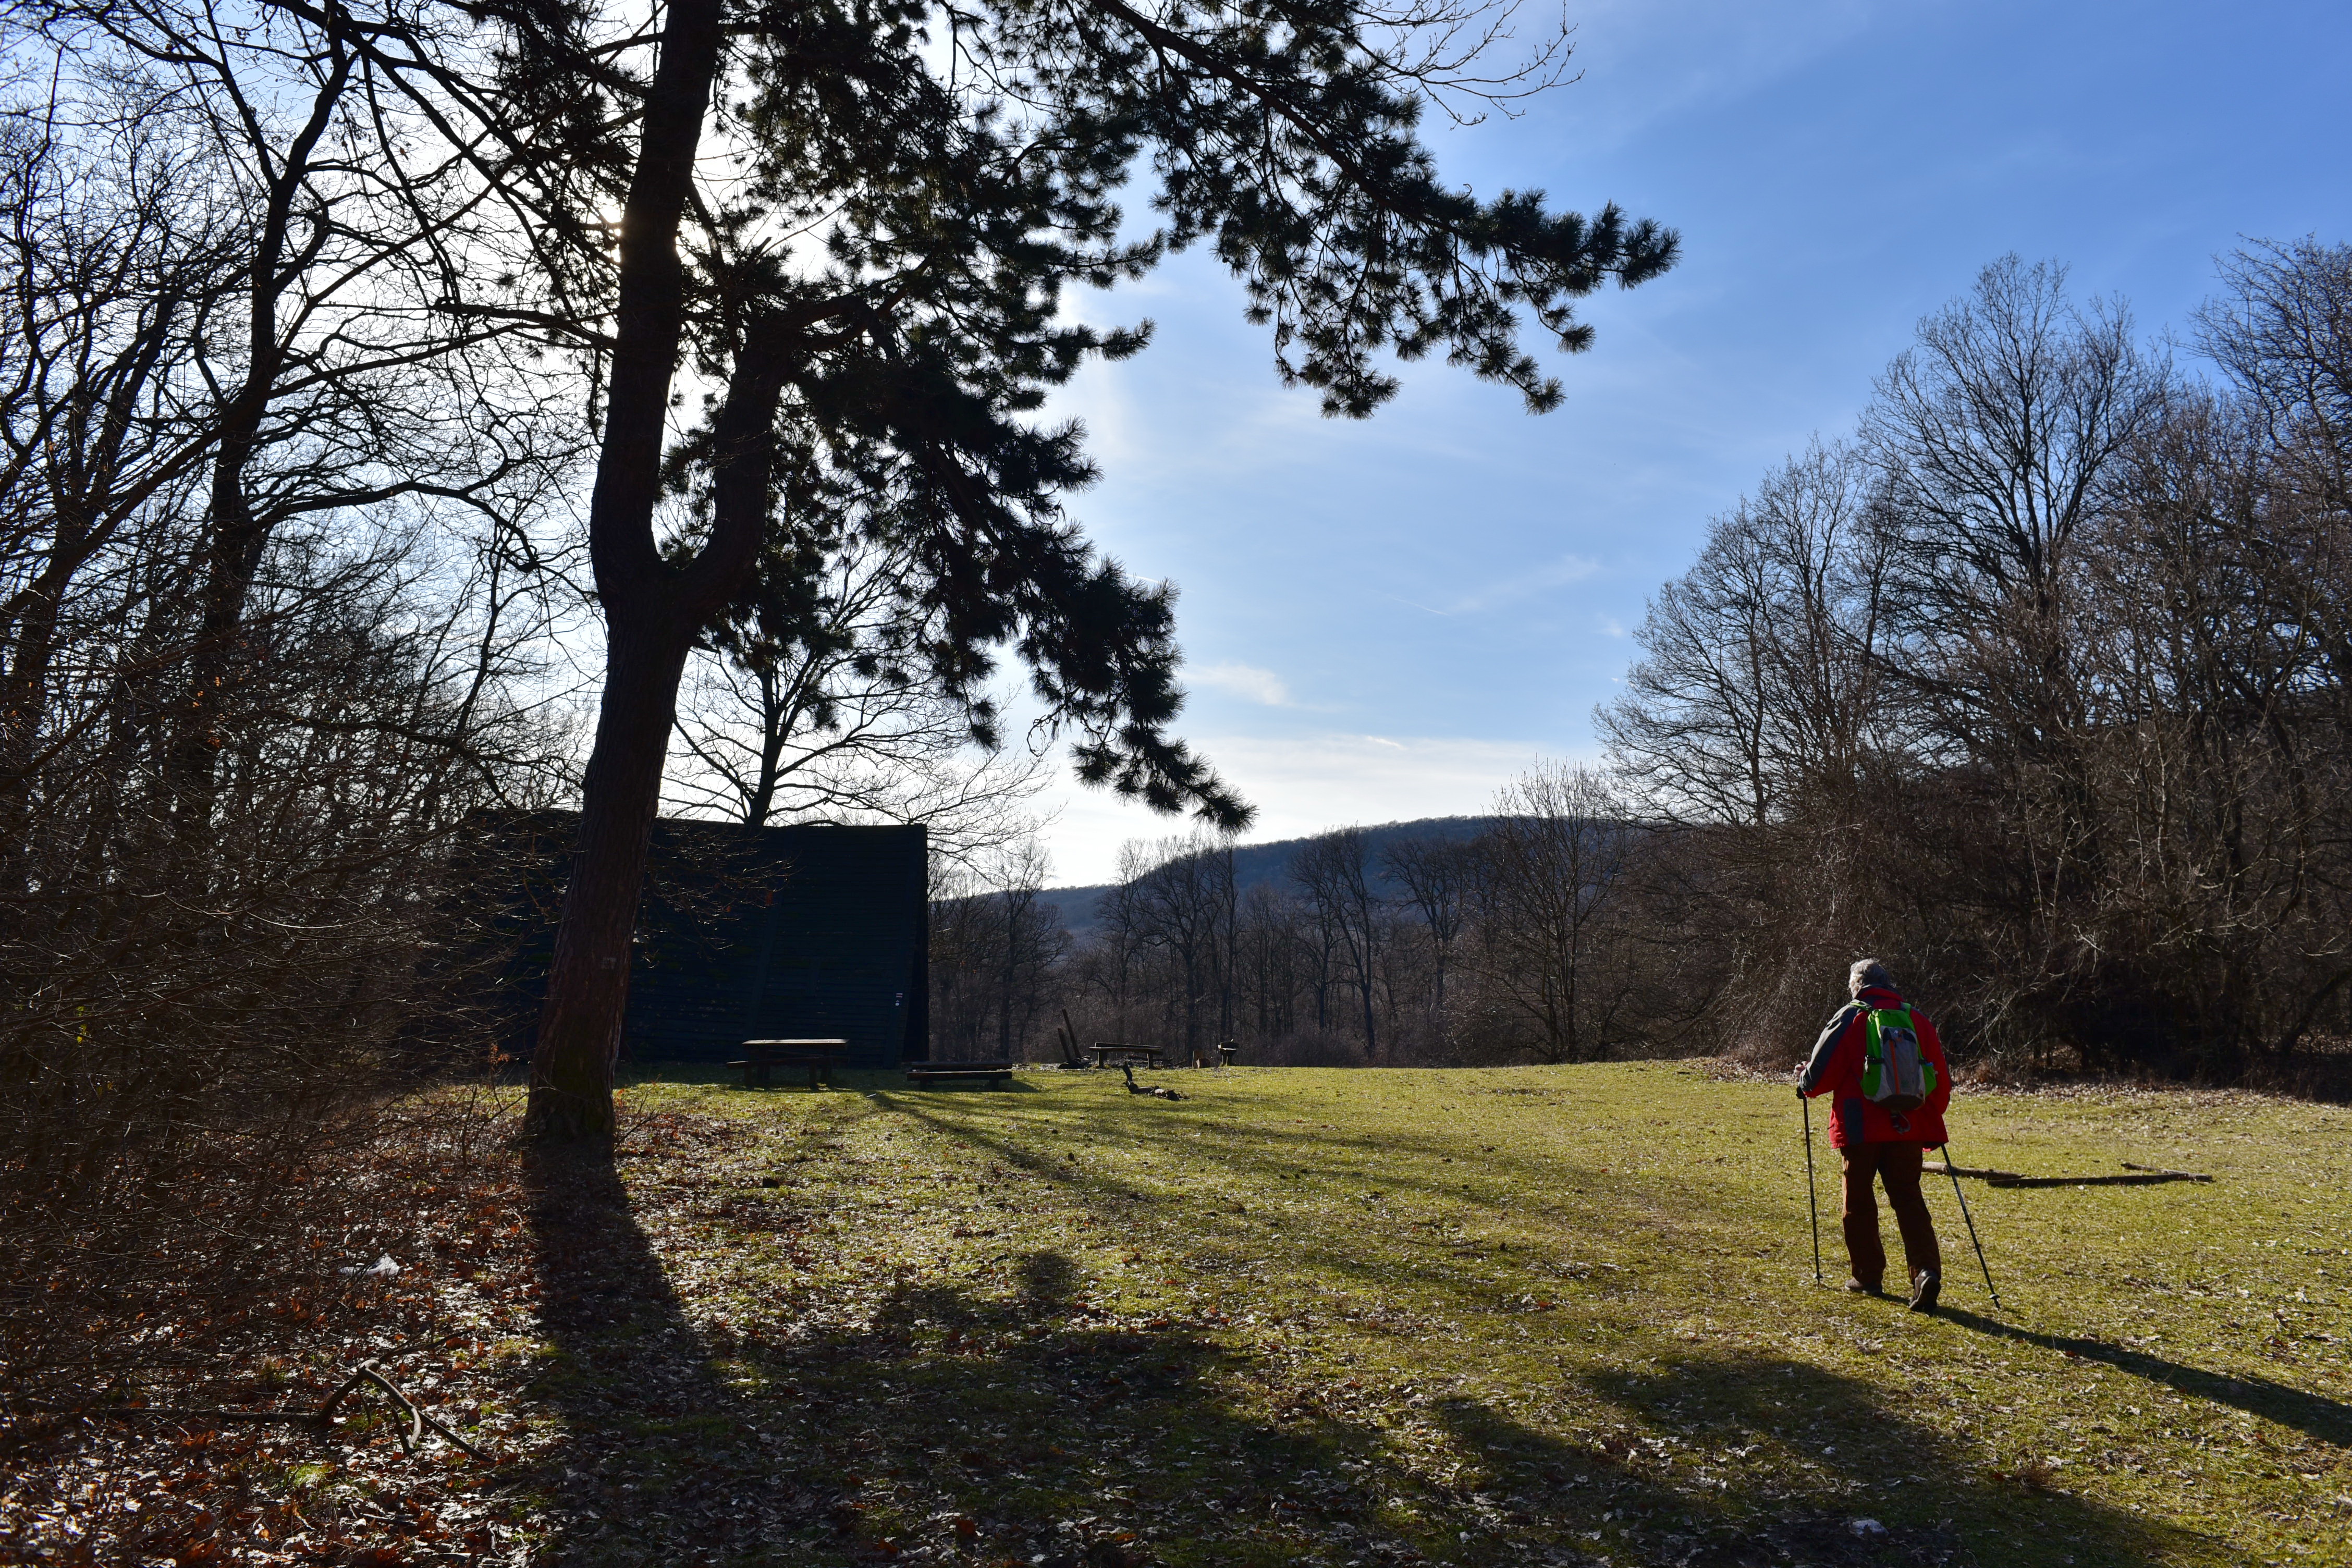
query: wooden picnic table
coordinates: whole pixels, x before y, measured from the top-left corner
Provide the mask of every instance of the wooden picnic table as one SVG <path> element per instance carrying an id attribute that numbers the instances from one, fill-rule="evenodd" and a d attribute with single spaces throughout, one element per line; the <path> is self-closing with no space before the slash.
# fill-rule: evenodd
<path id="1" fill-rule="evenodd" d="M 836 1038 L 747 1040 L 741 1043 L 744 1058 L 726 1065 L 743 1071 L 745 1087 L 768 1086 L 772 1067 L 806 1067 L 811 1090 L 830 1086 L 831 1069 L 846 1060 L 847 1041 Z"/>
<path id="2" fill-rule="evenodd" d="M 1134 1063 L 1155 1068 L 1165 1066 L 1165 1051 L 1160 1047 L 1097 1041 L 1090 1047 L 1095 1056 L 1097 1067 L 1108 1067 L 1117 1062 Z"/>

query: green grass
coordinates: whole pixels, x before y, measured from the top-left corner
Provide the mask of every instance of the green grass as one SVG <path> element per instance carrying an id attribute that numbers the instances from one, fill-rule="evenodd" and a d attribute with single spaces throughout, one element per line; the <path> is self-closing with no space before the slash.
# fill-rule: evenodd
<path id="1" fill-rule="evenodd" d="M 822 1094 L 646 1081 L 625 1093 L 636 1136 L 618 1163 L 630 1216 L 599 1243 L 541 1241 L 601 1279 L 639 1279 L 637 1306 L 564 1314 L 560 1278 L 535 1394 L 553 1431 L 602 1445 L 548 1496 L 562 1561 L 653 1561 L 664 1540 L 703 1540 L 709 1561 L 1134 1563 L 1434 1563 L 2200 1564 L 2352 1563 L 2352 1261 L 2344 1110 L 2238 1097 L 2133 1092 L 1962 1096 L 1950 1120 L 1961 1163 L 2038 1175 L 2119 1175 L 2121 1161 L 2212 1173 L 2212 1184 L 1968 1189 L 2004 1307 L 1988 1301 L 1948 1181 L 1929 1190 L 1946 1254 L 1946 1312 L 1934 1320 L 1813 1285 L 1798 1113 L 1785 1086 L 1717 1079 L 1689 1066 L 1612 1066 L 1483 1071 L 1246 1070 L 1157 1075 L 1190 1097 L 1178 1104 L 1129 1097 L 1116 1075 L 1024 1073 L 1011 1089 L 915 1090 L 879 1077 Z M 1843 1278 L 1832 1180 L 1822 1183 L 1824 1267 Z"/>

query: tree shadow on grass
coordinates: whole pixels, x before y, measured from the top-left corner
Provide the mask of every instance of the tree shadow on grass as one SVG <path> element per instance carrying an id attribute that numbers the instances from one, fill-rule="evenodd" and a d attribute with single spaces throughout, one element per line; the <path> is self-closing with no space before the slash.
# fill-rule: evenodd
<path id="1" fill-rule="evenodd" d="M 2238 1409 L 2298 1429 L 2309 1436 L 2337 1447 L 2352 1447 L 2352 1406 L 2263 1377 L 2214 1373 L 2102 1341 L 2035 1331 L 1961 1310 L 1946 1308 L 1939 1315 L 1947 1321 L 1987 1335 L 2028 1343 L 2070 1356 L 2099 1362 L 2182 1394 Z"/>
<path id="2" fill-rule="evenodd" d="M 526 1483 L 548 1502 L 548 1563 L 852 1564 L 885 1562 L 1114 1568 L 1312 1563 L 1644 1564 L 1664 1568 L 2010 1568 L 2039 1563 L 2098 1568 L 2210 1553 L 2210 1543 L 2057 1490 L 1972 1468 L 1963 1447 L 1864 1384 L 1797 1361 L 1732 1356 L 1587 1376 L 1546 1432 L 1478 1400 L 1413 1397 L 1448 1442 L 1423 1449 L 1412 1416 L 1346 1381 L 1308 1386 L 1268 1350 L 1227 1343 L 1208 1321 L 1122 1318 L 1089 1300 L 1086 1272 L 1054 1247 L 968 1256 L 950 1268 L 879 1257 L 858 1285 L 803 1289 L 822 1270 L 845 1278 L 841 1219 L 818 1198 L 748 1187 L 754 1173 L 689 1156 L 638 1183 L 643 1202 L 715 1201 L 727 1254 L 774 1285 L 752 1300 L 697 1289 L 690 1313 L 673 1277 L 705 1266 L 690 1252 L 665 1264 L 610 1160 L 547 1155 L 534 1170 L 530 1219 L 541 1272 L 543 1328 L 558 1354 L 532 1391 L 562 1421 L 565 1436 Z M 1115 1203 L 1124 1187 L 982 1137 L 978 1147 L 1023 1170 L 1083 1184 Z M 1953 1311 L 1962 1326 L 2011 1334 L 2007 1327 Z M 1886 1535 L 1853 1534 L 1857 1518 L 1883 1521 Z"/>
<path id="3" fill-rule="evenodd" d="M 955 1278 L 901 1278 L 859 1305 L 816 1310 L 783 1300 L 824 1212 L 776 1210 L 739 1240 L 775 1264 L 780 1289 L 768 1303 L 730 1304 L 725 1326 L 696 1325 L 608 1156 L 559 1152 L 533 1158 L 529 1208 L 550 1359 L 528 1392 L 562 1424 L 562 1438 L 518 1479 L 547 1536 L 535 1563 L 1043 1563 L 1048 1568 L 1143 1568 L 1144 1564 L 1426 1562 L 1406 1532 L 1367 1522 L 1376 1506 L 1346 1470 L 1377 1449 L 1376 1433 L 1333 1418 L 1269 1422 L 1241 1408 L 1255 1371 L 1249 1355 L 1168 1320 L 1119 1320 L 1084 1300 L 1081 1271 L 1058 1251 L 998 1254 Z"/>
<path id="4" fill-rule="evenodd" d="M 1618 1411 L 1623 1424 L 1573 1442 L 1534 1429 L 1475 1399 L 1441 1400 L 1434 1412 L 1457 1442 L 1484 1457 L 1488 1488 L 1520 1519 L 1573 1518 L 1580 1507 L 1591 1523 L 1562 1538 L 1637 1561 L 1689 1568 L 1769 1568 L 1801 1563 L 1822 1568 L 2019 1568 L 2040 1563 L 2114 1568 L 2155 1562 L 2197 1538 L 2051 1488 L 2000 1479 L 1971 1468 L 1958 1447 L 1930 1426 L 1886 1409 L 1871 1385 L 1799 1362 L 1771 1357 L 1734 1357 L 1689 1363 L 1660 1373 L 1604 1373 L 1580 1381 Z"/>
<path id="5" fill-rule="evenodd" d="M 950 1275 L 903 1268 L 866 1297 L 793 1305 L 784 1297 L 828 1216 L 782 1199 L 730 1244 L 756 1249 L 781 1288 L 767 1302 L 729 1303 L 724 1325 L 693 1321 L 608 1158 L 558 1154 L 533 1167 L 530 1218 L 541 1268 L 541 1322 L 556 1353 L 532 1389 L 566 1431 L 524 1485 L 544 1500 L 549 1538 L 539 1563 L 858 1564 L 889 1562 L 1118 1568 L 1308 1563 L 1654 1564 L 1661 1568 L 2001 1568 L 2040 1562 L 2122 1565 L 2157 1558 L 2170 1533 L 2081 1499 L 1990 1478 L 1930 1427 L 1883 1408 L 1870 1387 L 1795 1361 L 1736 1358 L 1588 1377 L 1581 1386 L 1618 1415 L 1574 1438 L 1539 1430 L 1475 1399 L 1440 1399 L 1429 1407 L 1458 1470 L 1411 1459 L 1403 1436 L 1337 1388 L 1304 1389 L 1251 1349 L 1217 1342 L 1205 1323 L 1122 1318 L 1087 1300 L 1085 1274 L 1060 1250 L 1000 1251 Z M 1881 1519 L 1885 1535 L 1854 1535 L 1853 1519 Z M 708 1179 L 712 1196 L 740 1176 Z"/>
<path id="6" fill-rule="evenodd" d="M 1019 1137 L 1043 1129 L 982 1128 L 940 1113 L 945 1109 L 918 1097 L 876 1090 L 870 1097 L 880 1109 L 904 1113 L 981 1157 L 1063 1186 L 1099 1218 L 1115 1219 L 1123 1205 L 1166 1201 L 1166 1194 L 1150 1191 L 1094 1164 L 1071 1165 L 1022 1143 Z M 1223 1170 L 1257 1175 L 1277 1182 L 1294 1177 L 1307 1189 L 1325 1189 L 1339 1194 L 1335 1202 L 1374 1192 L 1436 1203 L 1462 1201 L 1460 1192 L 1428 1180 L 1416 1180 L 1395 1170 L 1375 1173 L 1332 1165 L 1317 1136 L 1279 1131 L 1257 1135 L 1291 1141 L 1271 1152 L 1220 1148 L 1217 1162 Z M 1347 1245 L 1337 1245 L 1307 1229 L 1284 1232 L 1284 1244 L 1316 1267 L 1352 1279 L 1362 1290 L 1390 1293 L 1405 1284 L 1442 1289 L 1452 1279 L 1444 1258 L 1375 1259 Z M 1136 1109 L 1140 1116 L 1165 1120 L 1161 1127 L 1123 1130 L 1123 1137 L 1181 1160 L 1194 1152 L 1181 1139 L 1193 1128 L 1183 1109 L 1144 1099 Z M 1437 1143 L 1391 1139 L 1388 1146 L 1424 1159 Z M 1066 1130 L 1074 1138 L 1089 1138 L 1095 1130 L 1076 1117 Z M 1507 1159 L 1489 1155 L 1489 1173 L 1511 1166 Z"/>
<path id="7" fill-rule="evenodd" d="M 543 1508 L 547 1544 L 534 1563 L 635 1563 L 716 1561 L 709 1552 L 798 1528 L 819 1511 L 820 1501 L 783 1479 L 747 1494 L 737 1482 L 758 1465 L 761 1436 L 733 1391 L 719 1376 L 641 1226 L 608 1150 L 532 1151 L 526 1172 L 541 1329 L 551 1354 L 526 1392 L 562 1423 L 562 1441 L 522 1479 L 522 1486 Z"/>

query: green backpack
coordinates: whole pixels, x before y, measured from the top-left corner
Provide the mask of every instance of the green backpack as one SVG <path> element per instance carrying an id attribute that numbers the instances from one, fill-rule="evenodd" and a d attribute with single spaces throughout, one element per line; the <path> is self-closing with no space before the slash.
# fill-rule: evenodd
<path id="1" fill-rule="evenodd" d="M 1866 1037 L 1863 1080 L 1864 1096 L 1892 1113 L 1906 1113 L 1923 1105 L 1937 1088 L 1937 1069 L 1921 1050 L 1914 1020 L 1907 1008 L 1873 1009 L 1865 1013 Z"/>

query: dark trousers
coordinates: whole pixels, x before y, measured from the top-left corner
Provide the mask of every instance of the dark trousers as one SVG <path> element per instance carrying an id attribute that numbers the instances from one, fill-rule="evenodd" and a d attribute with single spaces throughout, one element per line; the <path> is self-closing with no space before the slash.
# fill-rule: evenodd
<path id="1" fill-rule="evenodd" d="M 1921 1190 L 1923 1146 L 1915 1143 L 1869 1142 L 1842 1150 L 1842 1226 L 1854 1279 L 1865 1285 L 1882 1286 L 1886 1262 L 1873 1186 L 1874 1177 L 1882 1182 L 1897 1220 L 1909 1276 L 1927 1270 L 1941 1271 L 1938 1242 Z"/>

